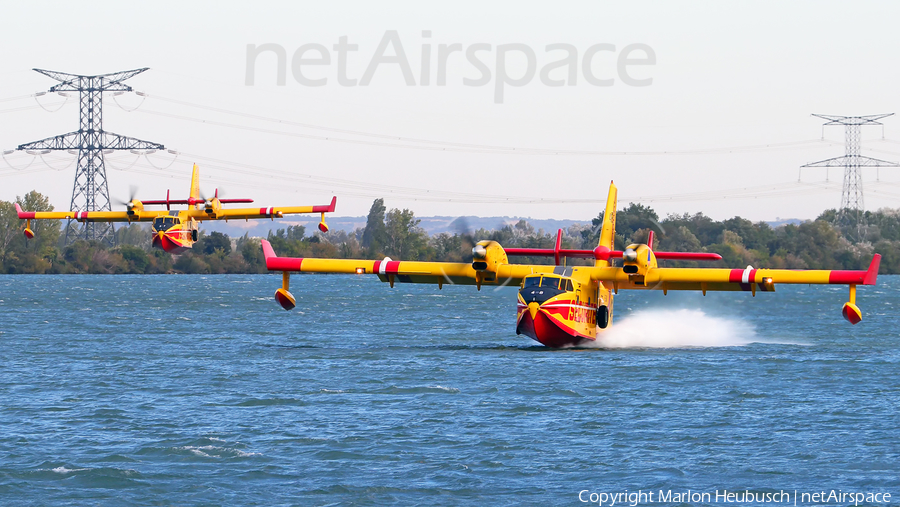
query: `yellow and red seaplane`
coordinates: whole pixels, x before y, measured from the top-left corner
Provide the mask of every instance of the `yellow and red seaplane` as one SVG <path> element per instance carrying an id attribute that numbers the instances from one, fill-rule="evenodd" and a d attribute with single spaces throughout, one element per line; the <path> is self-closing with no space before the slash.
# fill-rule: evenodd
<path id="1" fill-rule="evenodd" d="M 395 283 L 430 283 L 441 288 L 444 283 L 475 285 L 480 291 L 482 286 L 519 285 L 516 331 L 550 347 L 580 346 L 593 341 L 613 323 L 613 296 L 621 290 L 660 290 L 664 293 L 675 290 L 720 291 L 773 292 L 777 284 L 841 284 L 849 286 L 849 301 L 844 304 L 842 314 L 852 325 L 860 322 L 863 316 L 855 303 L 857 285 L 875 285 L 881 257 L 876 253 L 866 271 L 757 269 L 750 266 L 742 269 L 700 268 L 667 268 L 658 266 L 657 260 L 720 260 L 722 256 L 712 253 L 656 252 L 651 247 L 653 241 L 652 232 L 646 244 L 630 244 L 622 251 L 614 250 L 617 192 L 615 185 L 611 183 L 598 246 L 592 250 L 561 249 L 561 230 L 554 249 L 505 248 L 493 241 L 480 241 L 472 248 L 472 263 L 421 262 L 410 261 L 297 258 L 277 257 L 268 241 L 261 242 L 269 271 L 283 271 L 283 286 L 276 291 L 275 298 L 287 311 L 295 307 L 297 301 L 289 291 L 289 272 L 372 274 L 393 287 Z M 508 256 L 553 256 L 556 265 L 509 264 Z M 563 266 L 559 262 L 565 257 L 594 259 L 594 266 Z M 622 265 L 614 266 L 612 261 L 620 259 Z"/>
<path id="2" fill-rule="evenodd" d="M 218 197 L 218 188 L 211 200 L 201 197 L 199 185 L 199 168 L 194 164 L 189 195 L 188 199 L 170 199 L 168 191 L 165 200 L 137 200 L 132 198 L 126 205 L 126 211 L 81 211 L 35 212 L 23 211 L 17 202 L 16 207 L 19 219 L 27 220 L 24 235 L 30 239 L 35 236 L 31 228 L 31 219 L 70 219 L 82 222 L 151 222 L 152 246 L 170 253 L 178 254 L 190 249 L 199 238 L 199 223 L 207 220 L 270 219 L 281 218 L 289 214 L 321 213 L 321 218 L 318 228 L 325 233 L 329 230 L 325 222 L 325 213 L 334 212 L 337 198 L 333 197 L 330 205 L 225 209 L 222 204 L 245 203 L 253 203 L 252 199 L 223 199 Z M 166 210 L 147 210 L 144 206 L 164 206 Z M 187 205 L 188 209 L 172 210 L 171 205 Z"/>

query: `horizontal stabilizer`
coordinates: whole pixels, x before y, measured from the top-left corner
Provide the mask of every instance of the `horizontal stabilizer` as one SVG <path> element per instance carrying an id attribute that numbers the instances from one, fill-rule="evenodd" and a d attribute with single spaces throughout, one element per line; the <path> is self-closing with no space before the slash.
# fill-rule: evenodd
<path id="1" fill-rule="evenodd" d="M 515 248 L 508 248 L 504 250 L 508 256 L 537 256 L 554 257 L 585 258 L 601 260 L 606 260 L 618 258 L 622 258 L 624 252 L 607 250 L 603 246 L 593 250 L 561 249 Z M 718 253 L 694 252 L 663 252 L 653 251 L 654 255 L 657 259 L 676 260 L 707 261 L 714 261 L 723 259 Z"/>
<path id="2" fill-rule="evenodd" d="M 557 265 L 561 257 L 594 259 L 606 261 L 610 259 L 621 258 L 625 252 L 610 250 L 604 246 L 599 246 L 592 250 L 570 249 L 562 249 L 561 246 L 563 230 L 559 228 L 554 249 L 530 248 L 505 248 L 504 250 L 507 256 L 537 256 L 554 257 Z M 704 261 L 713 261 L 723 259 L 719 254 L 701 252 L 697 253 L 691 252 L 654 252 L 656 259 Z M 652 231 L 648 239 L 648 244 L 653 242 Z"/>
<path id="3" fill-rule="evenodd" d="M 143 200 L 139 202 L 144 205 L 191 205 L 202 204 L 206 202 L 206 200 L 201 198 L 191 198 L 187 199 L 157 200 Z M 233 203 L 250 203 L 255 202 L 251 199 L 219 199 L 219 202 L 224 204 Z"/>

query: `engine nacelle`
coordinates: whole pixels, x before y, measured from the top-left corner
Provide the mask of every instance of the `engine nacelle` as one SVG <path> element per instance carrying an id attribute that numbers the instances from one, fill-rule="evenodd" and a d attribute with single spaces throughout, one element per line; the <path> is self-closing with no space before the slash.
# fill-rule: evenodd
<path id="1" fill-rule="evenodd" d="M 127 214 L 130 220 L 140 219 L 141 213 L 145 210 L 142 202 L 138 200 L 133 200 L 127 204 Z"/>
<path id="2" fill-rule="evenodd" d="M 495 241 L 486 241 L 479 241 L 472 249 L 472 269 L 479 272 L 486 273 L 490 273 L 490 276 L 485 276 L 483 280 L 488 281 L 496 280 L 497 270 L 504 264 L 509 264 L 509 259 L 500 244 Z"/>
<path id="3" fill-rule="evenodd" d="M 623 270 L 634 283 L 647 284 L 650 280 L 646 279 L 649 271 L 658 267 L 657 260 L 651 248 L 645 244 L 632 244 L 627 247 L 623 253 Z"/>
<path id="4" fill-rule="evenodd" d="M 215 198 L 204 203 L 204 211 L 209 218 L 213 219 L 217 217 L 217 215 L 221 208 L 221 203 L 220 205 L 219 199 Z"/>

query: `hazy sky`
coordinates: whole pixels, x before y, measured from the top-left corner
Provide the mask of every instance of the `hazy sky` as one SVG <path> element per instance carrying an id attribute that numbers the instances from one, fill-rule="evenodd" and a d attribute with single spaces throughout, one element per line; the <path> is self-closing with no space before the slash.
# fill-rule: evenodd
<path id="1" fill-rule="evenodd" d="M 798 184 L 800 165 L 843 154 L 844 128 L 828 127 L 822 142 L 822 121 L 809 114 L 859 115 L 898 112 L 898 62 L 900 5 L 895 2 L 439 2 L 247 2 L 58 3 L 30 2 L 4 3 L 0 84 L 0 150 L 78 129 L 77 97 L 27 96 L 47 89 L 56 82 L 30 70 L 34 67 L 78 74 L 99 74 L 142 67 L 151 69 L 127 82 L 147 97 L 131 94 L 104 97 L 104 129 L 161 144 L 174 151 L 142 156 L 123 151 L 107 155 L 111 196 L 127 200 L 132 185 L 145 200 L 187 194 L 191 163 L 200 163 L 204 193 L 219 187 L 226 196 L 254 198 L 260 206 L 326 203 L 337 194 L 339 215 L 365 215 L 375 197 L 384 197 L 387 207 L 411 208 L 419 215 L 509 215 L 586 220 L 598 214 L 611 179 L 619 186 L 620 200 L 642 202 L 664 214 L 701 211 L 717 219 L 739 215 L 756 220 L 811 217 L 840 203 L 842 170 L 804 169 Z M 76 156 L 62 151 L 38 157 L 15 151 L 0 162 L 0 199 L 8 200 L 34 189 L 50 196 L 57 209 L 69 209 Z M 900 168 L 865 171 L 866 208 L 900 207 Z M 865 127 L 863 154 L 900 161 L 900 117 L 890 117 L 883 128 Z M 277 51 L 263 51 L 254 59 L 253 84 L 248 86 L 248 45 L 284 48 L 284 84 L 279 84 Z"/>

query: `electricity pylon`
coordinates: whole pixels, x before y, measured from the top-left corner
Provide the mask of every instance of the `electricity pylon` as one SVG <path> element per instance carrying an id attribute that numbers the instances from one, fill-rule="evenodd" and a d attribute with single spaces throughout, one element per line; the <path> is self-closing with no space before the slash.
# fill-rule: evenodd
<path id="1" fill-rule="evenodd" d="M 841 225 L 849 225 L 856 224 L 857 234 L 857 240 L 863 239 L 862 230 L 865 211 L 861 167 L 900 167 L 900 164 L 860 155 L 861 145 L 860 127 L 864 125 L 883 125 L 879 120 L 895 113 L 860 116 L 841 116 L 814 114 L 812 115 L 828 121 L 822 126 L 837 125 L 845 125 L 845 155 L 808 164 L 801 167 L 844 167 L 844 175 L 841 204 L 837 214 L 836 218 Z"/>
<path id="2" fill-rule="evenodd" d="M 133 88 L 121 82 L 149 69 L 142 68 L 109 74 L 90 76 L 76 75 L 39 69 L 32 69 L 61 83 L 51 87 L 48 92 L 78 92 L 80 107 L 80 129 L 76 131 L 21 145 L 16 149 L 34 151 L 57 150 L 79 150 L 70 210 L 75 211 L 111 211 L 111 207 L 104 161 L 104 150 L 164 150 L 164 145 L 149 142 L 104 131 L 102 125 L 102 92 L 130 92 Z M 66 227 L 66 245 L 75 239 L 100 240 L 115 246 L 115 231 L 112 223 L 86 222 L 78 232 L 70 220 Z"/>

